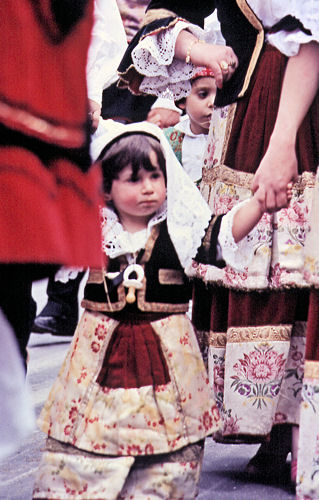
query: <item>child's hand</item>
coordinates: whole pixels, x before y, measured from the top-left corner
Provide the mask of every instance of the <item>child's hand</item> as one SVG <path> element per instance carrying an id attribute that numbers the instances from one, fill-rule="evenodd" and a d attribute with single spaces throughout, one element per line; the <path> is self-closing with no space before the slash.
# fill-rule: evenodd
<path id="1" fill-rule="evenodd" d="M 287 198 L 288 204 L 289 204 L 292 198 L 292 194 L 293 184 L 294 183 L 290 182 L 287 185 Z"/>

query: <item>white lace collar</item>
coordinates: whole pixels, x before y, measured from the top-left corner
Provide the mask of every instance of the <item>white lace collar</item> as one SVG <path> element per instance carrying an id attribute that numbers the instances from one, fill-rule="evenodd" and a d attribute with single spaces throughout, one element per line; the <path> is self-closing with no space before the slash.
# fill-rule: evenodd
<path id="1" fill-rule="evenodd" d="M 135 254 L 140 250 L 145 247 L 146 242 L 151 232 L 152 227 L 166 219 L 167 213 L 167 203 L 165 202 L 156 213 L 149 222 L 147 228 L 144 229 L 135 233 L 130 233 L 124 229 L 116 213 L 111 209 L 107 207 L 103 207 L 101 210 L 102 224 L 102 248 L 106 255 L 111 258 L 115 258 L 121 255 L 128 254 Z"/>

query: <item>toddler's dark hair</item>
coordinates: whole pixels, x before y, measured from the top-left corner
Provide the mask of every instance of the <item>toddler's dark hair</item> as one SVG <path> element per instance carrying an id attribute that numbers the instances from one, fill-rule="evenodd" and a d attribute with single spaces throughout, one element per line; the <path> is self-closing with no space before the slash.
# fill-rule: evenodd
<path id="1" fill-rule="evenodd" d="M 163 173 L 165 180 L 165 184 L 167 183 L 166 170 L 166 164 L 164 154 L 160 143 L 155 137 L 140 133 L 135 133 L 121 137 L 108 147 L 105 152 L 101 151 L 100 160 L 102 161 L 103 183 L 104 189 L 106 193 L 110 193 L 112 186 L 113 180 L 118 178 L 119 173 L 128 165 L 132 166 L 133 179 L 136 178 L 140 169 L 151 171 L 155 170 L 150 161 L 150 152 L 155 151 L 160 169 Z"/>

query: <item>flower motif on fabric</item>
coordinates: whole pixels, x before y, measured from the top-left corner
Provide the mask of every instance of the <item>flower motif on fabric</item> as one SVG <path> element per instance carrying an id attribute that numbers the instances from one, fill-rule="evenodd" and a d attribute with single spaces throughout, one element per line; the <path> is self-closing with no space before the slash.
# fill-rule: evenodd
<path id="1" fill-rule="evenodd" d="M 205 430 L 209 430 L 212 427 L 213 423 L 213 419 L 211 415 L 210 415 L 208 411 L 207 411 L 203 414 L 202 418 L 202 422 L 205 429 Z"/>
<path id="2" fill-rule="evenodd" d="M 290 237 L 286 242 L 287 247 L 287 251 L 293 247 L 297 249 L 304 246 L 305 238 L 310 229 L 309 216 L 309 209 L 307 205 L 304 200 L 300 199 L 300 200 L 290 203 L 290 205 L 287 209 L 283 209 L 280 213 L 279 220 L 280 226 L 282 226 L 282 231 L 287 229 Z"/>
<path id="3" fill-rule="evenodd" d="M 237 271 L 231 266 L 227 265 L 224 269 L 224 272 L 225 284 L 234 287 L 235 284 L 240 285 L 238 284 L 243 283 L 247 280 L 248 276 L 248 271 L 242 271 L 244 272 Z"/>
<path id="4" fill-rule="evenodd" d="M 217 164 L 219 159 L 215 158 L 216 147 L 215 143 L 211 144 L 210 142 L 208 145 L 207 152 L 207 156 L 204 160 L 204 166 L 207 167 L 211 167 Z"/>
<path id="5" fill-rule="evenodd" d="M 192 263 L 192 267 L 195 271 L 197 276 L 202 278 L 204 280 L 207 272 L 207 266 L 203 264 L 197 262 L 193 260 Z"/>
<path id="6" fill-rule="evenodd" d="M 302 389 L 302 397 L 304 402 L 308 403 L 311 407 L 314 413 L 318 413 L 319 409 L 319 405 L 318 400 L 316 396 L 319 392 L 319 386 L 314 385 L 310 383 L 304 383 Z"/>
<path id="7" fill-rule="evenodd" d="M 226 184 L 222 184 L 217 190 L 213 209 L 215 214 L 222 214 L 226 213 L 232 209 L 236 204 L 239 200 L 239 196 L 234 186 Z"/>
<path id="8" fill-rule="evenodd" d="M 74 497 L 79 496 L 87 492 L 88 488 L 88 483 L 85 483 L 82 489 L 77 490 L 68 486 L 68 484 L 66 480 L 64 480 L 63 483 L 66 494 L 74 496 Z"/>
<path id="9" fill-rule="evenodd" d="M 183 345 L 189 345 L 189 336 L 187 332 L 186 331 L 185 335 L 180 338 L 180 343 Z"/>
<path id="10" fill-rule="evenodd" d="M 238 423 L 240 419 L 236 416 L 231 415 L 232 410 L 228 410 L 227 412 L 224 412 L 223 417 L 223 435 L 229 435 L 238 434 L 239 432 L 239 427 Z"/>
<path id="11" fill-rule="evenodd" d="M 304 354 L 299 350 L 297 345 L 291 345 L 290 350 L 291 348 L 290 360 L 291 358 L 291 365 L 288 369 L 287 367 L 284 378 L 286 379 L 290 379 L 294 380 L 292 384 L 289 388 L 293 393 L 294 397 L 296 398 L 302 389 L 304 370 Z"/>
<path id="12" fill-rule="evenodd" d="M 255 406 L 259 409 L 266 407 L 269 402 L 278 396 L 284 372 L 286 361 L 284 354 L 280 354 L 275 351 L 273 347 L 266 343 L 254 347 L 254 350 L 249 352 L 233 366 L 235 373 L 231 378 L 233 380 L 231 387 L 241 396 L 246 398 Z"/>
<path id="13" fill-rule="evenodd" d="M 281 281 L 282 273 L 282 269 L 279 263 L 276 263 L 274 267 L 273 265 L 270 270 L 270 283 L 271 287 L 275 288 L 279 288 L 281 285 L 282 279 Z"/>
<path id="14" fill-rule="evenodd" d="M 100 348 L 100 346 L 97 342 L 93 341 L 91 344 L 91 348 L 94 353 L 95 353 L 99 352 Z"/>
<path id="15" fill-rule="evenodd" d="M 94 335 L 98 338 L 97 339 L 101 341 L 105 339 L 107 332 L 106 327 L 102 324 L 98 324 L 98 325 L 95 329 Z"/>
<path id="16" fill-rule="evenodd" d="M 272 214 L 264 214 L 258 224 L 256 228 L 256 234 L 255 239 L 256 241 L 254 249 L 255 254 L 261 251 L 266 252 L 270 251 L 268 250 L 271 246 L 272 242 L 273 231 L 272 226 Z"/>
<path id="17" fill-rule="evenodd" d="M 215 353 L 213 356 L 213 364 L 212 373 L 213 377 L 212 384 L 212 388 L 218 409 L 221 409 L 223 404 L 224 388 L 224 384 L 225 360 L 224 356 L 219 356 Z"/>

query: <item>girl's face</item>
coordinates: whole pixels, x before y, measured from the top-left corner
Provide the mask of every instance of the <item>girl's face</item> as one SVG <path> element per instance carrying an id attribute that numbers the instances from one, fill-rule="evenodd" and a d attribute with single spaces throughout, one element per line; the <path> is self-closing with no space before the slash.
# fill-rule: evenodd
<path id="1" fill-rule="evenodd" d="M 138 171 L 136 179 L 133 175 L 132 168 L 130 164 L 120 171 L 118 178 L 113 180 L 111 190 L 107 197 L 108 201 L 112 201 L 113 205 L 116 209 L 123 227 L 130 232 L 136 232 L 146 227 L 149 221 L 166 199 L 166 188 L 164 175 L 159 166 L 156 153 L 151 150 L 150 157 L 150 162 L 154 167 L 154 171 L 149 171 L 142 168 Z"/>

